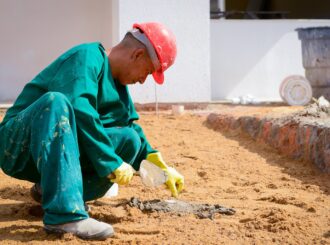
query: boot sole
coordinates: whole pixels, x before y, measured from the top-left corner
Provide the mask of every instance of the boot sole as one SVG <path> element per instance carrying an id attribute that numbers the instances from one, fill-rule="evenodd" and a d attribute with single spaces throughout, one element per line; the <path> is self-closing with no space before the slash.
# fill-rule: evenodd
<path id="1" fill-rule="evenodd" d="M 111 237 L 114 235 L 114 231 L 112 229 L 108 229 L 101 232 L 90 236 L 86 236 L 79 234 L 72 233 L 74 235 L 82 239 L 87 240 L 106 240 L 106 239 Z M 52 228 L 45 226 L 44 229 L 47 234 L 56 234 L 61 235 L 67 233 L 71 233 L 65 231 L 64 230 L 51 227 Z"/>

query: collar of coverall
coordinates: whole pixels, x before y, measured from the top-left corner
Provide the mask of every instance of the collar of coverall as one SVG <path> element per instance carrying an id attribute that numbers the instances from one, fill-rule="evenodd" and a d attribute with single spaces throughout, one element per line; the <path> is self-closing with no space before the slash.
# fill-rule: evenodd
<path id="1" fill-rule="evenodd" d="M 139 29 L 135 28 L 130 31 L 129 31 L 133 36 L 134 38 L 138 40 L 145 45 L 146 48 L 150 58 L 153 64 L 156 71 L 159 70 L 160 66 L 160 63 L 154 48 L 152 44 L 145 34 L 140 31 Z"/>

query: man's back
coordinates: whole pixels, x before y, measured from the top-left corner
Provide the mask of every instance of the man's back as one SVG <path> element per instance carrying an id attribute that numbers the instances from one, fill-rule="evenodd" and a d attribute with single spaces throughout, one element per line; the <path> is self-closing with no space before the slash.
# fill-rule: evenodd
<path id="1" fill-rule="evenodd" d="M 63 54 L 41 72 L 29 83 L 24 88 L 22 92 L 15 102 L 14 106 L 9 109 L 2 123 L 6 123 L 10 118 L 14 117 L 47 92 L 60 92 L 64 94 L 72 104 L 75 110 L 83 110 L 86 108 L 81 108 L 78 101 L 87 100 L 91 107 L 100 114 L 100 118 L 105 125 L 114 126 L 126 125 L 131 121 L 138 118 L 128 92 L 127 88 L 114 81 L 111 74 L 111 69 L 103 46 L 99 43 L 88 43 L 79 45 L 74 47 Z"/>

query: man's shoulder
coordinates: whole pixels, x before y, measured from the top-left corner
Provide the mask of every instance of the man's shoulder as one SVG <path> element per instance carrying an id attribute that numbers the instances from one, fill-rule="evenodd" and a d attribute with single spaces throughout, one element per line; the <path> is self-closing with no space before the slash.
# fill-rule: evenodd
<path id="1" fill-rule="evenodd" d="M 104 49 L 103 45 L 99 42 L 91 42 L 87 43 L 83 43 L 75 46 L 71 49 L 78 49 L 85 50 L 92 49 L 90 50 L 97 49 L 101 49 L 105 50 Z"/>
<path id="2" fill-rule="evenodd" d="M 92 42 L 90 43 L 85 43 L 77 45 L 68 50 L 66 53 L 73 53 L 90 52 L 104 52 L 105 50 L 103 46 L 100 42 Z"/>
<path id="3" fill-rule="evenodd" d="M 103 64 L 105 57 L 105 50 L 101 43 L 99 42 L 95 42 L 91 43 L 85 43 L 77 45 L 68 50 L 60 56 L 58 60 L 61 62 L 65 60 L 70 60 L 70 62 L 74 62 L 78 64 L 79 64 L 85 61 L 86 62 L 91 65 L 96 64 Z"/>

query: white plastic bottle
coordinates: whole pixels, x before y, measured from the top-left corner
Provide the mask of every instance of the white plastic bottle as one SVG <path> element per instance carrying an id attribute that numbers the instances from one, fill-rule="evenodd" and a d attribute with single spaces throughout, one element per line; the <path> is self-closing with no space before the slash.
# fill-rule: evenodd
<path id="1" fill-rule="evenodd" d="M 167 177 L 166 172 L 154 164 L 146 160 L 143 160 L 141 163 L 140 167 L 139 172 L 142 182 L 145 186 L 152 187 L 156 187 L 163 184 L 167 181 Z"/>
<path id="2" fill-rule="evenodd" d="M 139 174 L 144 185 L 150 187 L 155 187 L 159 186 L 163 184 L 167 181 L 167 174 L 160 168 L 154 164 L 146 160 L 143 160 L 140 165 Z M 104 196 L 104 197 L 109 198 L 117 196 L 119 191 L 119 187 L 117 183 L 114 183 Z"/>

